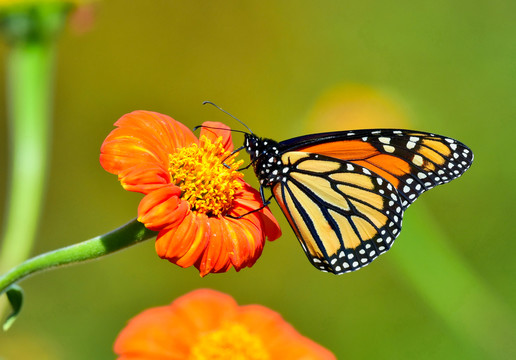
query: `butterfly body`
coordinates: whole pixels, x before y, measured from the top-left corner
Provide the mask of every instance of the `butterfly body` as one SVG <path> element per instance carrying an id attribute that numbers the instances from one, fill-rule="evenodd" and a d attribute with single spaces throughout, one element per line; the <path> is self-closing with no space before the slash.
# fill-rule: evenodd
<path id="1" fill-rule="evenodd" d="M 244 146 L 250 157 L 261 187 L 270 187 L 273 195 L 284 213 L 311 263 L 320 270 L 340 274 L 355 270 L 367 265 L 390 248 L 401 229 L 403 212 L 419 195 L 437 185 L 443 184 L 463 174 L 472 163 L 473 155 L 470 149 L 456 140 L 433 134 L 410 130 L 388 129 L 373 129 L 323 133 L 302 136 L 280 142 L 259 138 L 252 134 L 246 134 Z"/>
<path id="2" fill-rule="evenodd" d="M 244 146 L 250 157 L 255 172 L 262 187 L 267 187 L 271 186 L 282 179 L 281 175 L 285 168 L 281 160 L 280 151 L 278 147 L 278 142 L 270 139 L 259 138 L 251 134 L 246 134 Z"/>

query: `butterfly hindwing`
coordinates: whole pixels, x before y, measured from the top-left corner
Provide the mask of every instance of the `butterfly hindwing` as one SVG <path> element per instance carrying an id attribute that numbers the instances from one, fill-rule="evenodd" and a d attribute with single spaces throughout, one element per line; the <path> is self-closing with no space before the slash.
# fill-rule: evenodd
<path id="1" fill-rule="evenodd" d="M 289 171 L 284 174 L 282 179 L 273 186 L 273 194 L 297 236 L 304 250 L 312 264 L 319 269 L 339 274 L 355 270 L 368 264 L 382 253 L 388 250 L 400 232 L 403 213 L 402 201 L 393 185 L 381 177 L 373 173 L 366 168 L 350 162 L 315 154 L 300 152 L 287 152 L 281 155 L 282 164 L 288 164 Z"/>

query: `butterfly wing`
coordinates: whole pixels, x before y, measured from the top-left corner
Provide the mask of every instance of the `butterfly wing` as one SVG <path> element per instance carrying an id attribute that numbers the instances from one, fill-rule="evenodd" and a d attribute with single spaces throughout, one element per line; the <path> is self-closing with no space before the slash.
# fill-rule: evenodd
<path id="1" fill-rule="evenodd" d="M 285 153 L 293 150 L 318 154 L 350 162 L 366 168 L 390 182 L 397 189 L 402 200 L 404 210 L 424 192 L 438 185 L 446 183 L 462 175 L 470 166 L 473 160 L 473 153 L 468 147 L 456 140 L 442 136 L 418 131 L 391 129 L 374 129 L 372 130 L 358 130 L 307 135 L 287 140 L 279 143 L 280 152 Z"/>
<path id="2" fill-rule="evenodd" d="M 401 230 L 403 211 L 402 200 L 394 186 L 380 176 L 371 172 L 365 167 L 347 161 L 316 154 L 302 152 L 290 151 L 282 154 L 282 164 L 288 164 L 288 172 L 284 173 L 282 180 L 277 182 L 272 188 L 273 194 L 297 236 L 308 258 L 315 267 L 321 270 L 340 274 L 358 269 L 368 264 L 378 256 L 389 249 Z"/>

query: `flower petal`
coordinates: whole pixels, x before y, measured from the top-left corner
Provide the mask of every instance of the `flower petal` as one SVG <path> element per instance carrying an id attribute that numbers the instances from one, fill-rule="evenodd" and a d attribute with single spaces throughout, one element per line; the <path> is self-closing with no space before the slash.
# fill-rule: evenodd
<path id="1" fill-rule="evenodd" d="M 246 219 L 211 218 L 205 215 L 195 214 L 190 211 L 184 218 L 181 224 L 168 227 L 159 233 L 156 240 L 156 250 L 159 256 L 168 260 L 182 267 L 188 267 L 194 265 L 199 270 L 201 277 L 211 273 L 225 272 L 233 266 L 238 271 L 244 267 L 252 266 L 262 253 L 265 237 L 252 222 Z"/>
<path id="2" fill-rule="evenodd" d="M 238 219 L 224 218 L 224 224 L 226 227 L 227 241 L 231 246 L 229 253 L 231 261 L 237 271 L 243 268 L 252 266 L 260 256 L 264 247 L 265 237 L 257 226 L 252 221 L 244 218 Z"/>
<path id="3" fill-rule="evenodd" d="M 146 163 L 141 163 L 132 167 L 119 171 L 118 177 L 122 186 L 125 190 L 143 193 L 143 194 L 147 194 L 152 191 L 160 188 L 170 183 L 170 174 L 162 167 Z"/>
<path id="4" fill-rule="evenodd" d="M 101 148 L 100 162 L 104 169 L 114 174 L 125 175 L 121 179 L 123 183 L 134 184 L 138 181 L 129 176 L 135 174 L 129 170 L 137 165 L 141 169 L 147 167 L 151 173 L 148 177 L 153 184 L 156 178 L 164 178 L 164 174 L 168 171 L 168 157 L 170 153 L 174 153 L 178 147 L 187 146 L 198 142 L 193 133 L 184 125 L 165 115 L 148 111 L 135 111 L 121 117 L 114 125 L 118 127 L 112 131 L 105 140 Z"/>
<path id="5" fill-rule="evenodd" d="M 180 199 L 181 189 L 174 185 L 169 185 L 151 192 L 144 197 L 141 201 L 138 208 L 138 221 L 142 222 L 148 229 L 155 231 L 159 231 L 167 227 L 175 227 L 182 223 L 185 217 L 188 213 L 190 211 L 188 202 L 184 201 Z"/>
<path id="6" fill-rule="evenodd" d="M 229 254 L 231 246 L 222 226 L 220 218 L 209 217 L 207 220 L 210 230 L 210 236 L 207 247 L 205 249 L 202 256 L 198 260 L 195 265 L 198 270 L 199 270 L 202 277 L 210 273 L 226 272 L 232 265 L 229 259 Z"/>
<path id="7" fill-rule="evenodd" d="M 277 221 L 270 211 L 268 207 L 266 207 L 259 211 L 249 214 L 248 213 L 261 207 L 263 204 L 260 193 L 248 184 L 242 181 L 243 188 L 235 195 L 233 206 L 229 214 L 234 217 L 238 217 L 242 215 L 246 215 L 242 219 L 249 220 L 259 228 L 269 241 L 273 241 L 281 236 L 281 230 Z"/>
<path id="8" fill-rule="evenodd" d="M 223 322 L 233 318 L 237 312 L 238 305 L 232 297 L 226 294 L 216 291 L 208 289 L 197 289 L 175 300 L 171 305 L 173 311 L 180 313 L 184 324 L 188 320 L 197 331 L 202 333 L 210 331 L 219 327 Z"/>
<path id="9" fill-rule="evenodd" d="M 226 151 L 233 151 L 233 145 L 231 132 L 231 128 L 223 123 L 217 122 L 205 121 L 202 125 L 200 133 L 200 136 L 205 135 L 210 141 L 215 142 L 219 137 L 223 137 L 222 144 Z"/>
<path id="10" fill-rule="evenodd" d="M 330 351 L 308 338 L 297 332 L 294 327 L 285 321 L 280 314 L 261 305 L 248 305 L 240 307 L 239 313 L 234 320 L 246 324 L 247 328 L 255 334 L 262 338 L 262 341 L 269 353 L 271 358 L 276 359 L 292 359 L 315 360 L 335 360 L 336 358 Z"/>
<path id="11" fill-rule="evenodd" d="M 158 255 L 184 268 L 194 265 L 198 260 L 207 246 L 210 235 L 210 229 L 208 225 L 207 216 L 196 214 L 190 211 L 179 225 L 169 227 L 163 230 L 158 234 L 155 245 Z"/>
<path id="12" fill-rule="evenodd" d="M 234 317 L 238 306 L 232 297 L 219 292 L 207 289 L 199 289 L 177 299 L 170 305 L 149 309 L 135 316 L 122 331 L 115 342 L 114 351 L 121 356 L 118 360 L 156 359 L 181 360 L 188 358 L 191 349 L 200 335 L 218 328 L 225 319 Z"/>
<path id="13" fill-rule="evenodd" d="M 170 306 L 162 306 L 146 310 L 130 320 L 127 325 L 118 336 L 114 345 L 114 351 L 121 356 L 117 360 L 137 360 L 144 359 L 157 360 L 161 359 L 170 360 L 181 360 L 188 357 L 190 346 L 183 341 L 184 330 L 176 320 L 177 316 Z"/>
<path id="14" fill-rule="evenodd" d="M 243 268 L 252 266 L 262 253 L 266 236 L 271 241 L 282 235 L 279 226 L 269 210 L 266 208 L 247 215 L 239 219 L 235 219 L 223 216 L 217 217 L 211 217 L 205 214 L 197 214 L 191 211 L 183 217 L 181 224 L 175 223 L 163 229 L 152 228 L 152 230 L 161 230 L 156 239 L 156 250 L 159 256 L 168 260 L 182 267 L 187 267 L 193 265 L 199 270 L 201 277 L 211 273 L 225 272 L 233 266 L 237 272 Z M 239 216 L 261 207 L 261 201 L 259 193 L 248 185 L 243 182 L 243 186 L 235 200 L 231 215 Z M 160 202 L 159 198 L 153 202 L 149 201 L 149 206 Z M 157 196 L 165 191 L 155 191 Z M 153 193 L 146 196 L 153 198 Z M 139 213 L 143 213 L 143 209 Z"/>

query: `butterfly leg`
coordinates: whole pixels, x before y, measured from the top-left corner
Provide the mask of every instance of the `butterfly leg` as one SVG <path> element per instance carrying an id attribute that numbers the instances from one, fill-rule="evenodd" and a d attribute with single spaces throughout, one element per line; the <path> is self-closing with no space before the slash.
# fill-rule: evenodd
<path id="1" fill-rule="evenodd" d="M 271 193 L 271 195 L 266 201 L 265 199 L 263 191 L 263 187 L 260 187 L 260 193 L 262 197 L 263 205 L 258 208 L 248 212 L 244 214 L 237 217 L 231 216 L 232 215 L 227 215 L 225 216 L 234 219 L 240 219 L 250 214 L 260 211 L 266 207 L 271 203 L 271 200 L 273 196 Z"/>
<path id="2" fill-rule="evenodd" d="M 226 160 L 236 153 L 245 148 L 246 147 L 242 146 L 232 151 L 227 157 L 222 160 L 224 166 L 229 169 L 231 167 L 229 166 L 225 163 Z"/>
<path id="3" fill-rule="evenodd" d="M 249 164 L 244 167 L 238 169 L 239 172 L 247 169 L 252 166 L 254 162 L 255 161 L 249 163 Z"/>

